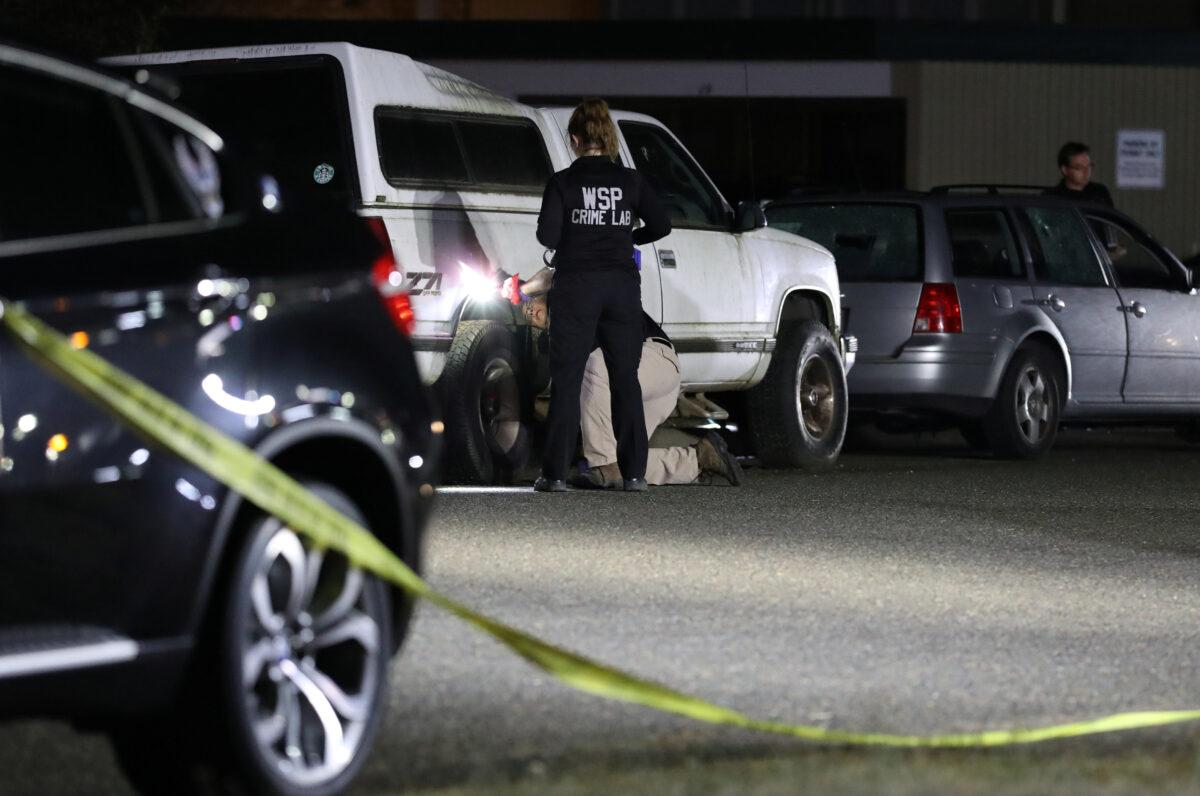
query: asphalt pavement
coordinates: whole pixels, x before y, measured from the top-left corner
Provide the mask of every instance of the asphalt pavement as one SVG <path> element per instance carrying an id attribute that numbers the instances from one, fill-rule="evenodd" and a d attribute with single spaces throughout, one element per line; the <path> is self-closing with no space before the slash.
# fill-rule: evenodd
<path id="1" fill-rule="evenodd" d="M 820 473 L 748 470 L 746 484 L 654 488 L 647 494 L 601 493 L 535 494 L 527 488 L 448 489 L 441 496 L 427 540 L 425 571 L 434 586 L 487 613 L 560 645 L 760 718 L 862 731 L 921 734 L 1037 726 L 1125 711 L 1200 708 L 1200 618 L 1199 450 L 1161 430 L 1124 431 L 1067 431 L 1046 461 L 1009 463 L 973 453 L 953 435 L 877 439 L 872 447 L 847 453 L 833 470 Z M 795 750 L 797 741 L 695 722 L 574 692 L 439 610 L 421 605 L 405 649 L 395 663 L 389 720 L 357 788 L 364 793 L 520 781 L 537 783 L 569 766 L 645 766 Z M 0 725 L 0 766 L 17 792 L 125 792 L 103 740 L 48 721 Z M 1187 725 L 1098 740 L 1099 748 L 1160 741 L 1195 744 L 1200 728 Z"/>

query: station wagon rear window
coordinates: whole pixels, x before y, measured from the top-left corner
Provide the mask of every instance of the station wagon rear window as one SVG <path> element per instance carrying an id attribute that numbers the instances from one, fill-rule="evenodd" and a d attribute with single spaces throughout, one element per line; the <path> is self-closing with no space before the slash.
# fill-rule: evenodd
<path id="1" fill-rule="evenodd" d="M 767 208 L 769 224 L 773 227 L 805 237 L 829 249 L 835 258 L 839 279 L 846 282 L 922 281 L 924 277 L 918 207 L 912 205 L 846 203 L 836 204 L 779 205 Z"/>
<path id="2" fill-rule="evenodd" d="M 382 168 L 389 183 L 399 187 L 443 187 L 477 191 L 540 193 L 552 173 L 551 164 L 541 135 L 532 120 L 517 118 L 473 117 L 427 112 L 415 112 L 392 108 L 376 108 L 376 131 Z"/>

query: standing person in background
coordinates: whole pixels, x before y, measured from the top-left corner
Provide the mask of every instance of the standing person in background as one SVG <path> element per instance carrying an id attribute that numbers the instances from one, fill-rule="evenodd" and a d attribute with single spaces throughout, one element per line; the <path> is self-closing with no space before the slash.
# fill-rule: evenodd
<path id="1" fill-rule="evenodd" d="M 1113 202 L 1109 190 L 1102 184 L 1091 181 L 1093 163 L 1088 145 L 1078 142 L 1067 142 L 1060 149 L 1058 155 L 1058 164 L 1062 177 L 1056 185 L 1047 189 L 1045 193 L 1074 199 L 1094 202 L 1113 207 Z"/>
<path id="2" fill-rule="evenodd" d="M 636 171 L 618 165 L 618 136 L 604 100 L 592 98 L 575 107 L 568 125 L 571 146 L 577 158 L 570 167 L 553 175 L 544 192 L 537 228 L 538 242 L 555 252 L 552 264 L 555 270 L 547 301 L 554 320 L 550 335 L 551 396 L 542 473 L 533 486 L 537 491 L 558 492 L 567 490 L 565 479 L 579 429 L 581 384 L 588 357 L 598 344 L 603 354 L 612 387 L 612 411 L 618 462 L 625 491 L 644 491 L 648 446 L 638 373 L 644 335 L 639 273 L 633 257 L 633 247 L 658 240 L 670 232 L 670 220 L 647 180 Z M 639 218 L 643 225 L 635 231 L 634 224 Z"/>

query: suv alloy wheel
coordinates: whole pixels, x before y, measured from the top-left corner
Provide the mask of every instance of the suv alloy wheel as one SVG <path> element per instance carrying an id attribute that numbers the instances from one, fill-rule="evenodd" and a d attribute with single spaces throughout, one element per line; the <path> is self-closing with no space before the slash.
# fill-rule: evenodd
<path id="1" fill-rule="evenodd" d="M 392 616 L 388 588 L 379 580 L 350 565 L 342 555 L 314 547 L 275 518 L 256 512 L 240 545 L 225 591 L 219 631 L 212 636 L 216 646 L 199 654 L 188 693 L 173 710 L 148 721 L 120 727 L 112 733 L 119 763 L 136 787 L 147 793 L 272 793 L 290 796 L 325 796 L 343 791 L 361 768 L 382 721 L 392 650 Z M 308 489 L 353 520 L 365 525 L 364 517 L 343 493 L 325 484 L 308 482 Z"/>

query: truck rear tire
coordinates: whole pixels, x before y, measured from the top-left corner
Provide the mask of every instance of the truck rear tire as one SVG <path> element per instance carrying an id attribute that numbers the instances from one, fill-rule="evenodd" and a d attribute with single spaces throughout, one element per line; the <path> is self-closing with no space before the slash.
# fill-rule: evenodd
<path id="1" fill-rule="evenodd" d="M 528 460 L 531 444 L 528 403 L 513 334 L 503 325 L 494 321 L 461 321 L 438 382 L 444 410 L 448 448 L 445 463 L 444 480 L 449 483 L 488 484 L 507 482 Z"/>
<path id="2" fill-rule="evenodd" d="M 818 322 L 807 320 L 789 324 L 781 333 L 768 372 L 760 384 L 748 391 L 746 400 L 750 440 L 762 464 L 773 467 L 798 467 L 820 469 L 832 466 L 840 453 L 847 427 L 848 403 L 845 371 L 837 345 L 827 328 Z"/>

